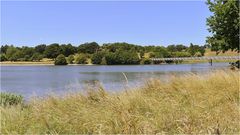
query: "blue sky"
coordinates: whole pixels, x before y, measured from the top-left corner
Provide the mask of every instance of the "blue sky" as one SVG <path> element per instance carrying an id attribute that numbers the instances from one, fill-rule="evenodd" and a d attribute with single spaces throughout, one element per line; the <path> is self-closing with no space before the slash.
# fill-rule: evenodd
<path id="1" fill-rule="evenodd" d="M 44 43 L 44 44 L 57 43 L 71 43 L 76 46 L 82 43 L 94 41 L 98 42 L 99 44 L 113 42 L 125 42 L 142 45 L 161 45 L 166 46 L 170 44 L 182 44 L 189 45 L 190 43 L 203 45 L 205 44 L 206 36 L 210 35 L 207 30 L 206 19 L 211 14 L 209 11 L 207 6 L 204 1 L 129 1 L 120 1 L 116 2 L 110 1 L 69 1 L 40 1 L 36 2 L 32 1 L 1 1 L 1 44 L 12 44 L 18 46 L 33 46 Z"/>

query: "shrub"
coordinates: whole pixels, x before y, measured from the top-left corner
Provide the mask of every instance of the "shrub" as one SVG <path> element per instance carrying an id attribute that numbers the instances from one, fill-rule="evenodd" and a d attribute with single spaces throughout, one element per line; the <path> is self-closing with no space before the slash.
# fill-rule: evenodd
<path id="1" fill-rule="evenodd" d="M 199 52 L 196 52 L 194 56 L 197 57 L 201 57 L 203 55 Z"/>
<path id="2" fill-rule="evenodd" d="M 73 64 L 74 60 L 74 55 L 69 55 L 67 59 L 67 60 L 69 64 Z"/>
<path id="3" fill-rule="evenodd" d="M 62 54 L 60 54 L 60 56 L 59 54 L 55 60 L 54 64 L 57 65 L 67 65 L 68 64 L 64 55 Z"/>
<path id="4" fill-rule="evenodd" d="M 2 93 L 1 91 L 0 96 L 1 101 L 0 99 L 1 106 L 13 105 L 22 104 L 23 102 L 23 97 L 20 95 L 13 94 L 9 93 Z"/>
<path id="5" fill-rule="evenodd" d="M 78 64 L 87 64 L 87 56 L 83 54 L 78 54 L 75 60 L 75 63 Z"/>
<path id="6" fill-rule="evenodd" d="M 152 60 L 148 58 L 145 58 L 141 60 L 140 64 L 151 64 L 152 62 Z"/>
<path id="7" fill-rule="evenodd" d="M 0 61 L 7 61 L 7 58 L 5 54 L 0 54 Z"/>

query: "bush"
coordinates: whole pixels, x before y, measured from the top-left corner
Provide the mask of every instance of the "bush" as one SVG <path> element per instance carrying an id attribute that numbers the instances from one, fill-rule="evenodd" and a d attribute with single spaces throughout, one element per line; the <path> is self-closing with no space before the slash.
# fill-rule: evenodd
<path id="1" fill-rule="evenodd" d="M 105 55 L 105 52 L 97 52 L 96 54 L 95 52 L 91 58 L 93 64 L 101 64 L 102 60 Z"/>
<path id="2" fill-rule="evenodd" d="M 87 64 L 87 56 L 83 54 L 78 54 L 75 60 L 75 63 L 78 64 Z"/>
<path id="3" fill-rule="evenodd" d="M 67 59 L 67 60 L 69 64 L 73 64 L 74 60 L 74 55 L 69 55 Z"/>
<path id="4" fill-rule="evenodd" d="M 152 62 L 152 60 L 148 58 L 145 58 L 141 60 L 140 64 L 151 64 Z"/>
<path id="5" fill-rule="evenodd" d="M 197 57 L 201 57 L 203 55 L 199 52 L 196 52 L 194 56 Z"/>
<path id="6" fill-rule="evenodd" d="M 62 54 L 60 54 L 60 56 L 59 54 L 55 60 L 54 64 L 57 65 L 67 65 L 68 64 L 64 55 Z"/>
<path id="7" fill-rule="evenodd" d="M 1 101 L 0 99 L 1 106 L 5 106 L 12 105 L 22 104 L 23 102 L 23 97 L 20 95 L 13 94 L 9 93 L 2 93 L 1 91 L 0 96 Z"/>
<path id="8" fill-rule="evenodd" d="M 0 61 L 7 61 L 7 58 L 5 54 L 0 54 Z"/>

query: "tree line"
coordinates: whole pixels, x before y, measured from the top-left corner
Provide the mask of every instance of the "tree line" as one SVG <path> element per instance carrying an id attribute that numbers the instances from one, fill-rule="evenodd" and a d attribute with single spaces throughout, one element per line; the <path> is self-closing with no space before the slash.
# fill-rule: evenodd
<path id="1" fill-rule="evenodd" d="M 182 45 L 170 45 L 166 47 L 160 46 L 143 46 L 126 43 L 122 42 L 122 43 L 116 42 L 118 43 L 106 43 L 101 46 L 95 42 L 88 42 L 90 43 L 85 43 L 78 46 L 74 46 L 71 44 L 61 44 L 55 43 L 47 45 L 43 44 L 32 47 L 24 46 L 20 47 L 16 47 L 12 45 L 1 45 L 1 61 L 40 61 L 44 58 L 47 58 L 55 60 L 60 54 L 61 56 L 60 58 L 66 57 L 66 62 L 72 64 L 74 63 L 79 64 L 84 64 L 88 63 L 87 59 L 91 59 L 93 64 L 105 64 L 109 65 L 120 64 L 132 64 L 149 63 L 149 58 L 177 57 L 203 56 L 205 51 L 206 46 L 202 46 L 190 44 L 190 46 Z"/>

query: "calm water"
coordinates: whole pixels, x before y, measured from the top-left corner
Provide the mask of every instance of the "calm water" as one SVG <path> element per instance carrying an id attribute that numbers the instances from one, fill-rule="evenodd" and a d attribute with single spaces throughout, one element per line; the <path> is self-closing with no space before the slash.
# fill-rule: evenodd
<path id="1" fill-rule="evenodd" d="M 164 80 L 168 78 L 172 75 L 181 75 L 188 72 L 201 73 L 207 73 L 213 70 L 218 69 L 225 69 L 229 67 L 228 63 L 215 63 L 211 67 L 209 63 L 203 63 L 199 64 L 163 65 L 148 65 L 126 66 L 1 66 L 1 91 L 5 91 L 10 92 L 21 94 L 26 98 L 28 98 L 31 96 L 43 96 L 50 93 L 63 93 L 69 91 L 78 91 L 82 90 L 89 85 L 92 86 L 97 82 L 101 83 L 106 90 L 111 91 L 117 91 L 125 89 L 128 86 L 134 87 L 138 87 L 142 85 L 145 80 L 152 78 L 158 78 Z M 124 72 L 128 79 L 128 84 L 126 87 L 126 80 L 122 72 Z"/>

